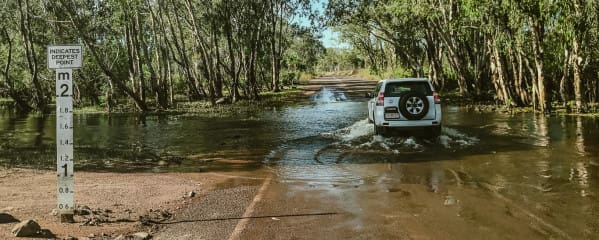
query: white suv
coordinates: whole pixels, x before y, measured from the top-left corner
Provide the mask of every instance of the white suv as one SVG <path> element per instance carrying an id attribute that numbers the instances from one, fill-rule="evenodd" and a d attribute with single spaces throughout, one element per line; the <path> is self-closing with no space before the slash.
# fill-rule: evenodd
<path id="1" fill-rule="evenodd" d="M 382 80 L 378 82 L 376 90 L 368 104 L 368 120 L 374 124 L 374 130 L 376 135 L 389 133 L 392 130 L 396 130 L 408 132 L 415 135 L 425 135 L 433 137 L 439 136 L 441 132 L 442 120 L 441 105 L 440 98 L 430 82 L 425 78 L 404 78 L 400 79 L 392 79 Z"/>

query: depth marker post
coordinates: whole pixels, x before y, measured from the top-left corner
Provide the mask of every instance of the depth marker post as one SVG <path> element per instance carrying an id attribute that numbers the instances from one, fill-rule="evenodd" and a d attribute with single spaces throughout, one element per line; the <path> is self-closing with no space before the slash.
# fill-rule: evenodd
<path id="1" fill-rule="evenodd" d="M 74 175 L 73 150 L 74 146 L 73 131 L 73 93 L 72 89 L 73 79 L 73 73 L 72 69 L 78 69 L 82 67 L 82 45 L 54 45 L 47 48 L 47 62 L 48 68 L 56 70 L 56 129 L 57 163 L 57 207 L 59 211 L 61 222 L 66 223 L 74 223 Z"/>

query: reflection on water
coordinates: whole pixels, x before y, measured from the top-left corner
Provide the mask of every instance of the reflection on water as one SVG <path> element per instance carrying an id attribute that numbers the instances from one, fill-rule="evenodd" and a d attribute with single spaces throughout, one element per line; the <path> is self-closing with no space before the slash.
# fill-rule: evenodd
<path id="1" fill-rule="evenodd" d="M 584 133 L 584 129 L 582 121 L 582 117 L 577 117 L 576 120 L 576 143 L 575 141 L 576 148 L 581 156 L 585 156 L 586 155 L 586 151 Z"/>
<path id="2" fill-rule="evenodd" d="M 325 87 L 311 97 L 311 101 L 318 103 L 329 103 L 343 101 L 349 100 L 348 99 L 344 92 L 339 90 L 327 87 Z"/>
<path id="3" fill-rule="evenodd" d="M 533 115 L 534 117 L 533 124 L 534 122 L 534 127 L 535 141 L 535 145 L 538 146 L 546 147 L 549 145 L 550 139 L 548 132 L 548 128 L 547 117 L 542 115 Z"/>
<path id="4" fill-rule="evenodd" d="M 197 116 L 160 115 L 156 116 L 112 115 L 95 115 L 76 115 L 74 121 L 75 154 L 76 168 L 82 170 L 139 171 L 157 170 L 168 171 L 174 170 L 193 171 L 206 170 L 211 165 L 215 167 L 225 167 L 212 160 L 218 158 L 234 158 L 259 162 L 267 151 L 278 143 L 278 129 L 271 126 L 270 122 L 243 117 L 245 119 L 220 119 Z M 0 119 L 0 164 L 8 166 L 31 166 L 49 168 L 54 167 L 55 157 L 55 116 L 46 117 L 33 115 L 22 118 L 15 117 L 4 113 Z"/>

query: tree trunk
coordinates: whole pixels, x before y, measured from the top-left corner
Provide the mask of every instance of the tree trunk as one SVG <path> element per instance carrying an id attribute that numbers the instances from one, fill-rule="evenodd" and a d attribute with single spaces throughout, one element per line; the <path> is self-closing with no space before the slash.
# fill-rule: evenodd
<path id="1" fill-rule="evenodd" d="M 456 46 L 455 39 L 451 39 L 451 36 L 449 36 L 441 30 L 442 28 L 440 24 L 435 24 L 436 29 L 437 33 L 440 37 L 446 47 L 447 51 L 447 57 L 451 65 L 456 72 L 457 82 L 458 82 L 459 92 L 461 96 L 467 96 L 470 94 L 468 88 L 468 72 L 464 63 L 462 57 L 458 56 L 458 47 Z"/>
<path id="2" fill-rule="evenodd" d="M 432 29 L 427 28 L 426 32 L 427 42 L 427 46 L 426 48 L 429 61 L 429 78 L 435 86 L 439 92 L 443 91 L 445 83 L 443 73 L 442 61 L 443 51 L 442 47 L 440 43 Z"/>
<path id="3" fill-rule="evenodd" d="M 530 99 L 527 90 L 527 85 L 524 75 L 524 64 L 522 59 L 522 55 L 517 51 L 512 51 L 510 48 L 510 52 L 511 50 L 515 56 L 516 62 L 516 66 L 514 66 L 513 65 L 515 74 L 516 90 L 519 96 L 521 102 L 523 106 L 530 104 Z M 518 44 L 515 48 L 519 48 Z"/>
<path id="4" fill-rule="evenodd" d="M 139 17 L 138 12 L 137 14 L 138 9 L 134 9 L 135 13 L 134 17 L 133 28 L 134 35 L 133 36 L 133 46 L 135 50 L 135 61 L 137 65 L 137 72 L 139 79 L 139 94 L 142 101 L 146 102 L 146 83 L 145 76 L 143 68 L 143 62 L 141 58 L 142 53 L 140 41 L 139 39 L 144 37 L 139 35 L 144 35 L 143 29 L 139 23 Z"/>
<path id="5" fill-rule="evenodd" d="M 108 64 L 103 61 L 106 60 L 99 55 L 99 51 L 96 46 L 95 39 L 91 39 L 86 30 L 84 25 L 82 25 L 84 21 L 77 18 L 77 14 L 75 9 L 73 9 L 72 5 L 68 3 L 64 0 L 59 0 L 60 4 L 62 8 L 68 16 L 76 31 L 79 36 L 83 41 L 85 45 L 100 68 L 108 78 L 111 85 L 115 84 L 117 88 L 122 91 L 133 100 L 136 106 L 141 112 L 145 112 L 149 111 L 149 109 L 144 101 L 142 101 L 137 94 L 129 88 L 112 72 L 111 68 Z"/>
<path id="6" fill-rule="evenodd" d="M 538 108 L 538 101 L 537 94 L 538 90 L 537 86 L 536 71 L 527 57 L 524 53 L 520 52 L 520 55 L 524 61 L 525 65 L 527 69 L 530 74 L 532 86 L 531 99 L 533 107 L 533 109 L 535 112 Z"/>
<path id="7" fill-rule="evenodd" d="M 210 43 L 205 40 L 202 36 L 193 9 L 192 1 L 188 0 L 185 3 L 188 15 L 188 21 L 192 29 L 195 42 L 195 49 L 199 54 L 202 61 L 203 67 L 200 69 L 203 73 L 205 79 L 206 79 L 210 94 L 209 98 L 213 106 L 215 103 L 213 85 L 212 81 L 215 79 L 215 74 L 214 59 L 210 53 L 209 46 Z M 196 82 L 195 83 L 196 88 L 201 92 L 204 97 L 207 97 L 207 95 L 198 76 L 198 78 L 195 78 Z M 216 41 L 215 36 L 216 32 L 212 32 L 209 36 L 212 41 Z M 214 20 L 213 18 L 211 24 L 213 25 L 212 28 L 214 28 Z"/>
<path id="8" fill-rule="evenodd" d="M 564 51 L 563 72 L 562 79 L 561 77 L 559 90 L 563 105 L 566 108 L 567 112 L 570 112 L 570 107 L 568 103 L 570 100 L 569 92 L 568 90 L 569 82 L 568 80 L 570 76 L 570 72 L 569 68 L 571 60 L 571 56 L 568 50 L 566 48 Z"/>
<path id="9" fill-rule="evenodd" d="M 551 112 L 551 100 L 550 89 L 548 89 L 547 83 L 545 78 L 544 65 L 544 49 L 543 45 L 544 33 L 544 24 L 540 21 L 538 16 L 534 17 L 529 15 L 529 22 L 532 35 L 532 42 L 535 62 L 537 77 L 537 93 L 539 101 L 539 105 L 540 111 L 547 114 Z"/>
<path id="10" fill-rule="evenodd" d="M 279 52 L 277 48 L 278 44 L 280 49 L 280 39 L 277 45 L 277 34 L 281 35 L 283 32 L 278 32 L 277 28 L 280 24 L 280 28 L 282 28 L 283 23 L 279 21 L 279 14 L 282 14 L 282 10 L 283 6 L 276 6 L 279 4 L 283 4 L 278 1 L 274 0 L 269 0 L 270 12 L 270 16 L 271 32 L 270 41 L 271 53 L 272 81 L 272 89 L 275 93 L 280 91 L 279 83 L 280 69 L 280 65 Z"/>
<path id="11" fill-rule="evenodd" d="M 133 32 L 128 21 L 128 17 L 125 13 L 125 21 L 127 22 L 125 25 L 125 37 L 127 49 L 128 71 L 128 76 L 131 87 L 133 93 L 137 94 L 138 89 L 136 80 L 135 79 L 136 72 L 136 67 L 134 54 L 134 48 L 130 47 L 133 45 L 132 36 Z"/>
<path id="12" fill-rule="evenodd" d="M 171 65 L 170 61 L 166 61 L 167 65 L 167 67 L 166 71 L 169 89 L 169 98 L 170 104 L 173 104 L 174 102 L 174 94 L 173 85 L 172 74 Z"/>
<path id="13" fill-rule="evenodd" d="M 507 85 L 507 81 L 506 79 L 507 75 L 505 69 L 502 59 L 502 57 L 499 51 L 496 40 L 488 39 L 489 52 L 491 53 L 491 67 L 494 85 L 499 98 L 505 105 L 509 106 L 511 103 L 512 97 Z"/>
<path id="14" fill-rule="evenodd" d="M 157 85 L 155 90 L 159 105 L 166 108 L 173 103 L 172 86 L 170 63 L 170 54 L 168 46 L 169 42 L 166 36 L 166 27 L 163 18 L 161 3 L 156 4 L 152 4 L 150 0 L 146 0 L 146 6 L 147 6 L 151 16 L 151 21 L 153 37 L 154 38 L 153 47 L 155 50 L 154 54 L 156 59 L 157 74 L 153 69 L 153 65 L 150 58 L 148 61 L 150 73 L 151 75 L 157 75 Z M 156 6 L 159 15 L 158 17 L 152 6 Z M 143 44 L 147 47 L 147 42 Z"/>
<path id="15" fill-rule="evenodd" d="M 231 95 L 231 100 L 234 104 L 238 100 L 239 96 L 238 88 L 239 76 L 238 72 L 236 68 L 236 59 L 235 52 L 233 48 L 233 41 L 231 21 L 230 19 L 227 19 L 224 26 L 227 44 L 229 60 L 230 62 L 228 72 L 232 81 L 230 93 Z"/>
<path id="16" fill-rule="evenodd" d="M 10 76 L 10 69 L 12 62 L 12 54 L 13 44 L 9 34 L 7 30 L 3 27 L 1 32 L 3 36 L 8 44 L 7 58 L 6 56 L 7 61 L 4 67 L 2 74 L 6 82 L 3 84 L 8 91 L 9 96 L 14 100 L 17 110 L 17 112 L 22 113 L 28 113 L 34 109 L 27 103 L 28 102 L 21 97 L 18 93 L 15 88 L 13 79 Z"/>
<path id="17" fill-rule="evenodd" d="M 183 31 L 181 23 L 178 17 L 175 17 L 176 29 L 173 22 L 169 16 L 167 19 L 168 20 L 171 32 L 172 41 L 179 56 L 179 60 L 174 58 L 175 62 L 182 68 L 185 74 L 186 78 L 186 82 L 189 89 L 189 99 L 193 101 L 202 99 L 202 94 L 198 88 L 196 84 L 196 80 L 194 75 L 191 70 L 191 65 L 188 58 L 186 54 L 186 48 L 185 41 L 183 38 Z M 175 4 L 173 0 L 171 0 L 171 4 Z"/>
<path id="18" fill-rule="evenodd" d="M 38 61 L 34 43 L 35 41 L 33 32 L 31 28 L 31 22 L 29 10 L 31 9 L 29 5 L 29 1 L 25 0 L 25 6 L 23 6 L 23 0 L 18 0 L 19 13 L 20 19 L 20 28 L 24 44 L 27 63 L 28 68 L 34 88 L 35 97 L 34 101 L 36 105 L 36 109 L 40 111 L 46 111 L 47 100 L 43 90 L 43 87 L 39 79 Z"/>
<path id="19" fill-rule="evenodd" d="M 572 40 L 572 51 L 571 62 L 572 70 L 574 81 L 574 94 L 576 110 L 579 114 L 580 113 L 586 112 L 586 105 L 585 107 L 582 79 L 581 74 L 582 76 L 581 66 L 583 58 L 580 55 L 580 45 L 578 40 L 578 36 L 574 33 Z"/>
<path id="20" fill-rule="evenodd" d="M 154 95 L 158 106 L 163 109 L 167 108 L 168 106 L 165 95 L 161 90 L 163 85 L 161 84 L 159 75 L 154 67 L 152 59 L 152 55 L 150 53 L 149 47 L 145 39 L 145 35 L 143 33 L 143 29 L 138 20 L 139 29 L 142 34 L 139 35 L 139 41 L 142 52 L 150 77 L 149 81 L 150 85 L 151 91 Z M 152 30 L 153 42 L 158 42 L 154 29 L 155 25 Z M 158 69 L 160 69 L 160 59 L 157 59 L 158 65 Z M 159 56 L 158 53 L 158 47 L 153 47 L 157 50 L 155 56 Z"/>

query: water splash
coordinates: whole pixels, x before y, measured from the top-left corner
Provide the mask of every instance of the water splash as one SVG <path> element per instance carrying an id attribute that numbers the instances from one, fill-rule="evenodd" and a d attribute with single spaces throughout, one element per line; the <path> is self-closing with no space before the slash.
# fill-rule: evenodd
<path id="1" fill-rule="evenodd" d="M 442 134 L 436 141 L 411 137 L 385 137 L 378 135 L 373 135 L 373 125 L 366 119 L 355 122 L 350 126 L 330 132 L 321 133 L 321 137 L 338 140 L 333 145 L 351 148 L 368 149 L 378 149 L 398 154 L 401 152 L 420 152 L 424 151 L 428 148 L 442 147 L 446 149 L 450 149 L 467 147 L 475 145 L 480 141 L 478 138 L 470 136 L 453 128 L 447 127 L 443 127 Z"/>
<path id="2" fill-rule="evenodd" d="M 438 142 L 446 148 L 461 147 L 465 147 L 472 146 L 478 144 L 480 140 L 478 138 L 469 136 L 463 133 L 462 133 L 455 129 L 447 127 L 443 127 L 442 134 L 439 138 Z"/>
<path id="3" fill-rule="evenodd" d="M 338 139 L 344 142 L 350 142 L 354 140 L 368 136 L 373 134 L 373 128 L 371 123 L 369 123 L 367 119 L 365 119 L 356 122 L 350 126 L 345 128 L 340 129 L 330 132 L 321 133 L 321 136 L 327 138 Z"/>

